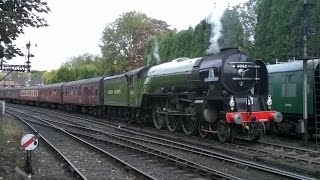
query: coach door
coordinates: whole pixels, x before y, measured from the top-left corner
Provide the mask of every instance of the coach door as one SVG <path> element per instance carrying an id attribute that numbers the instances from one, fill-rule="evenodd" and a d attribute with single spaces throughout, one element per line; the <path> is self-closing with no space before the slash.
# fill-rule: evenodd
<path id="1" fill-rule="evenodd" d="M 90 92 L 90 87 L 89 89 L 88 85 L 84 85 L 82 86 L 83 90 L 83 103 L 87 105 L 89 100 Z"/>

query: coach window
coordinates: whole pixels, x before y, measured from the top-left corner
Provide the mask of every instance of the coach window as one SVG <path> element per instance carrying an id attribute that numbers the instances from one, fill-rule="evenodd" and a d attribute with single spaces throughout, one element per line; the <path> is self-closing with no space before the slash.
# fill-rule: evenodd
<path id="1" fill-rule="evenodd" d="M 98 93 L 98 90 L 96 88 L 95 90 L 95 94 L 97 97 Z"/>
<path id="2" fill-rule="evenodd" d="M 289 75 L 286 75 L 282 76 L 282 93 L 281 91 L 282 97 L 296 97 L 296 76 L 293 74 Z"/>

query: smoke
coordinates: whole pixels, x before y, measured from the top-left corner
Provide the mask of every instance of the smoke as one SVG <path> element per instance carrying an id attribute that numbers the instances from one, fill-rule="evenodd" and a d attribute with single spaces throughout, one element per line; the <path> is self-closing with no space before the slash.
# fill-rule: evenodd
<path id="1" fill-rule="evenodd" d="M 218 40 L 222 35 L 221 30 L 222 32 L 222 25 L 220 20 L 224 11 L 225 7 L 223 7 L 220 3 L 220 5 L 215 3 L 212 11 L 207 19 L 207 21 L 211 26 L 211 30 L 210 45 L 206 51 L 206 54 L 217 53 L 220 51 L 220 48 Z"/>
<path id="2" fill-rule="evenodd" d="M 153 59 L 155 59 L 156 63 L 156 64 L 160 64 L 161 63 L 161 59 L 159 53 L 159 45 L 156 37 L 155 37 L 151 40 L 153 40 L 153 49 L 151 53 L 147 55 L 147 65 L 149 65 L 153 64 Z"/>
<path id="3" fill-rule="evenodd" d="M 154 38 L 154 45 L 153 54 L 156 60 L 156 64 L 160 64 L 161 62 L 161 60 L 159 54 L 159 45 L 157 39 L 158 38 Z"/>

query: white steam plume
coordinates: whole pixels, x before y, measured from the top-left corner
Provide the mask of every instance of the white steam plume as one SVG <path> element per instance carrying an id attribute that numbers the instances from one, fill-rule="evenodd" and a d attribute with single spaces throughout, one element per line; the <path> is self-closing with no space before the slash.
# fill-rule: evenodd
<path id="1" fill-rule="evenodd" d="M 207 21 L 211 26 L 212 29 L 211 30 L 210 45 L 206 51 L 207 54 L 214 53 L 218 53 L 220 48 L 218 41 L 222 34 L 221 32 L 222 30 L 222 25 L 220 20 L 224 11 L 225 7 L 222 7 L 224 6 L 220 4 L 220 5 L 215 3 L 214 6 L 213 11 L 212 11 L 207 19 Z"/>
<path id="2" fill-rule="evenodd" d="M 156 37 L 154 40 L 154 47 L 153 54 L 156 60 L 156 63 L 159 64 L 161 63 L 161 61 L 159 53 L 159 45 Z"/>
<path id="3" fill-rule="evenodd" d="M 152 55 L 155 58 L 156 62 L 156 64 L 160 64 L 161 63 L 161 59 L 159 53 L 159 45 L 156 37 L 153 37 L 152 40 L 154 44 L 153 43 L 153 48 L 152 52 L 147 55 L 147 65 L 151 65 L 152 63 Z"/>

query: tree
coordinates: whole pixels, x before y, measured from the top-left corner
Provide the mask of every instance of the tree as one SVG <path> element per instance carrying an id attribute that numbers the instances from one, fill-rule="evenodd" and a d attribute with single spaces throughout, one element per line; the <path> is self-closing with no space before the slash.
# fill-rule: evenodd
<path id="1" fill-rule="evenodd" d="M 121 73 L 124 71 L 130 70 L 139 67 L 143 65 L 143 60 L 144 50 L 147 43 L 153 37 L 161 33 L 170 31 L 169 26 L 164 21 L 153 19 L 142 13 L 133 11 L 122 14 L 117 20 L 113 22 L 108 24 L 104 30 L 102 38 L 102 45 L 100 46 L 102 51 L 102 57 L 103 65 L 106 70 L 107 74 Z"/>
<path id="2" fill-rule="evenodd" d="M 192 41 L 192 50 L 191 57 L 199 57 L 204 55 L 206 50 L 209 46 L 209 41 L 211 33 L 211 27 L 207 22 L 206 20 L 202 20 L 199 24 L 196 25 L 194 31 Z"/>
<path id="3" fill-rule="evenodd" d="M 56 73 L 58 81 L 59 82 L 64 82 L 73 81 L 77 79 L 76 76 L 75 70 L 71 68 L 65 67 L 60 67 L 57 71 Z"/>
<path id="4" fill-rule="evenodd" d="M 85 54 L 70 58 L 61 66 L 72 67 L 77 67 L 85 65 L 92 64 L 98 66 L 99 66 L 100 60 L 101 58 L 98 56 L 93 55 L 88 53 L 85 53 Z"/>
<path id="5" fill-rule="evenodd" d="M 314 1 L 308 1 L 314 4 L 309 10 L 310 11 L 309 14 L 310 20 L 309 18 L 310 25 L 308 29 L 307 28 L 308 36 L 308 56 L 319 57 L 320 57 L 320 17 L 318 14 L 320 10 L 320 1 L 316 0 L 312 0 Z"/>
<path id="6" fill-rule="evenodd" d="M 259 0 L 259 2 L 257 5 L 257 18 L 258 22 L 256 27 L 255 38 L 255 47 L 256 57 L 263 58 L 272 63 L 277 58 L 284 60 L 293 57 L 301 57 L 303 54 L 303 35 L 304 31 L 303 24 L 303 1 L 297 0 L 287 1 L 263 0 Z M 310 45 L 312 41 L 317 41 L 317 35 L 314 36 L 309 36 L 308 42 L 309 40 L 308 52 L 316 54 L 318 50 L 314 50 Z M 310 18 L 315 21 L 314 25 L 316 25 L 315 29 L 319 29 L 319 19 L 318 15 L 310 16 Z M 317 14 L 316 9 L 310 9 L 310 14 Z M 316 4 L 319 8 L 319 3 L 317 0 Z"/>
<path id="7" fill-rule="evenodd" d="M 86 65 L 82 65 L 75 68 L 74 69 L 76 75 L 76 79 L 78 80 L 90 78 L 99 76 L 100 74 L 99 75 L 99 70 L 95 65 L 91 64 L 84 64 Z"/>
<path id="8" fill-rule="evenodd" d="M 17 55 L 23 55 L 20 49 L 16 47 L 12 42 L 17 39 L 19 35 L 24 34 L 24 27 L 33 27 L 38 28 L 48 26 L 46 20 L 38 15 L 40 15 L 43 13 L 48 13 L 50 10 L 46 3 L 41 0 L 2 0 L 0 3 L 0 43 L 3 42 L 5 46 L 4 55 L 8 60 Z"/>
<path id="9" fill-rule="evenodd" d="M 52 84 L 60 82 L 61 82 L 63 81 L 59 81 L 58 78 L 57 74 L 57 70 L 51 70 L 50 72 L 46 71 L 45 71 L 43 75 L 44 79 L 44 84 Z"/>
<path id="10" fill-rule="evenodd" d="M 254 46 L 255 38 L 254 40 L 255 34 L 255 30 L 257 22 L 257 9 L 259 0 L 249 0 L 248 2 L 241 4 L 238 5 L 234 7 L 237 11 L 239 14 L 239 18 L 241 25 L 243 29 L 244 36 L 243 37 L 243 41 L 242 50 L 246 52 L 251 55 L 254 55 L 255 51 L 254 50 Z"/>
<path id="11" fill-rule="evenodd" d="M 244 45 L 244 31 L 240 21 L 239 13 L 238 13 L 236 8 L 231 8 L 233 9 L 226 9 L 223 14 L 221 19 L 222 29 L 221 36 L 218 41 L 221 48 L 226 47 L 238 47 L 242 48 Z"/>
<path id="12" fill-rule="evenodd" d="M 195 58 L 196 57 L 204 56 L 205 52 L 209 45 L 209 41 L 211 32 L 211 27 L 206 20 L 202 20 L 199 24 L 197 24 L 195 28 L 190 27 L 186 30 L 183 30 L 179 32 L 174 32 L 164 33 L 153 39 L 148 43 L 145 53 L 145 63 L 146 65 L 163 63 L 181 57 Z M 161 61 L 157 61 L 155 57 L 157 53 Z M 154 42 L 157 41 L 157 43 Z"/>

